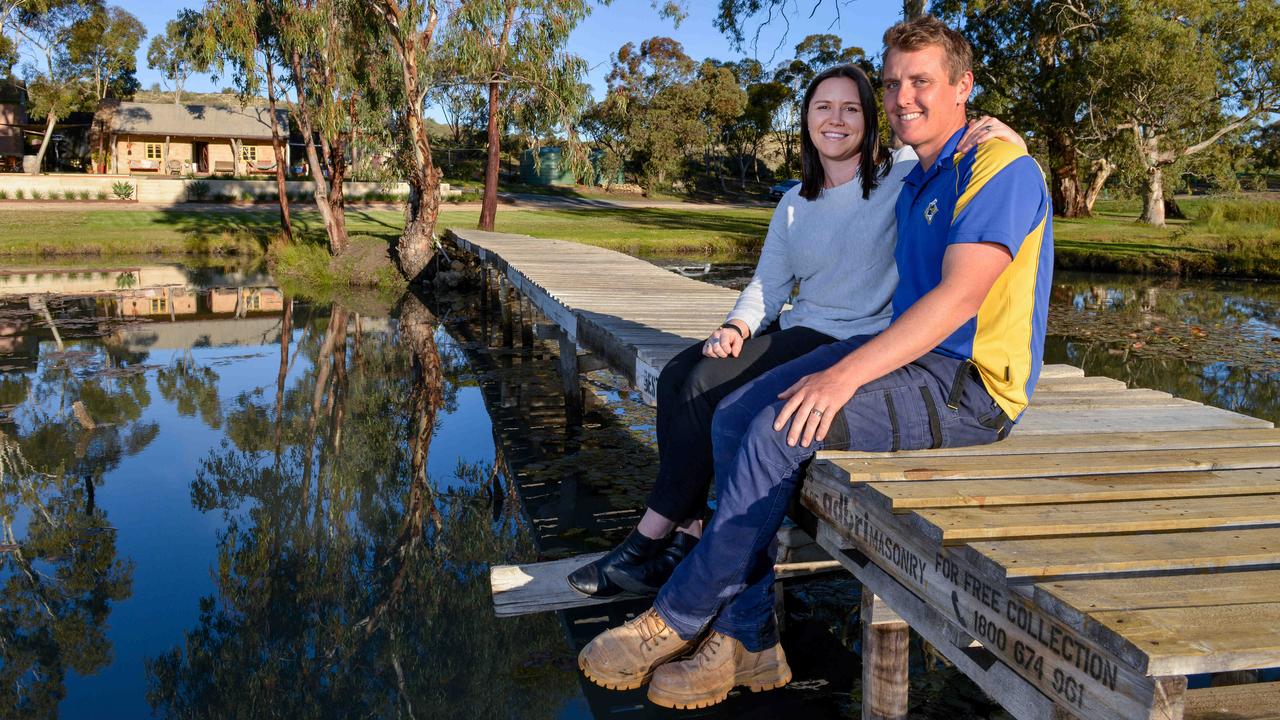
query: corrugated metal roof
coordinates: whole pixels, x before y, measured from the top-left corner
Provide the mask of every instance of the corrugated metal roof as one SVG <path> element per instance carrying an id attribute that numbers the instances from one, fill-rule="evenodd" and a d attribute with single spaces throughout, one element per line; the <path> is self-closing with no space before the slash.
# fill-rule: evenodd
<path id="1" fill-rule="evenodd" d="M 111 126 L 114 132 L 121 134 L 159 135 L 259 139 L 271 139 L 270 115 L 267 108 L 250 107 L 230 109 L 211 105 L 181 105 L 158 103 L 119 102 L 112 110 Z M 288 135 L 288 111 L 277 110 L 282 135 Z"/>

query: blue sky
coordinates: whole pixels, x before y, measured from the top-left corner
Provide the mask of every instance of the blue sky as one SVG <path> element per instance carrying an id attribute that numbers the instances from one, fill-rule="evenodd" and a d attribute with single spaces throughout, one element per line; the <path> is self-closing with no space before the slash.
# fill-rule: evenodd
<path id="1" fill-rule="evenodd" d="M 880 38 L 885 28 L 900 18 L 901 0 L 790 0 L 790 29 L 777 19 L 764 28 L 754 50 L 749 47 L 742 53 L 732 51 L 729 42 L 713 25 L 718 3 L 714 0 L 687 0 L 690 15 L 676 28 L 671 20 L 659 19 L 649 0 L 615 0 L 610 6 L 597 6 L 570 38 L 569 49 L 586 59 L 591 69 L 587 77 L 597 98 L 603 93 L 611 56 L 622 44 L 660 35 L 672 37 L 684 44 L 686 53 L 695 59 L 712 58 L 728 60 L 750 55 L 770 67 L 790 57 L 795 44 L 810 33 L 829 32 L 840 35 L 847 45 L 858 45 L 874 55 L 880 47 Z M 183 7 L 199 9 L 204 3 L 179 0 L 161 3 L 150 0 L 120 0 L 115 3 L 138 17 L 152 35 L 163 31 L 164 25 Z M 146 68 L 145 53 L 148 39 L 138 51 L 138 76 L 144 88 L 161 80 L 159 74 Z M 187 89 L 194 91 L 211 91 L 226 83 L 216 83 L 206 76 L 189 79 Z"/>

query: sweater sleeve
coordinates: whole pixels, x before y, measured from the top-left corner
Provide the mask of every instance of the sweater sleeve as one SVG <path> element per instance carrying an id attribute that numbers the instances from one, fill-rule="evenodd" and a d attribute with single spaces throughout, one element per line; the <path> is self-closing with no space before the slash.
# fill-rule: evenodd
<path id="1" fill-rule="evenodd" d="M 794 276 L 789 259 L 789 244 L 790 226 L 799 192 L 793 191 L 784 196 L 773 214 L 756 270 L 751 281 L 741 293 L 734 307 L 728 315 L 727 320 L 741 320 L 749 327 L 752 338 L 776 318 L 791 295 L 794 284 Z"/>

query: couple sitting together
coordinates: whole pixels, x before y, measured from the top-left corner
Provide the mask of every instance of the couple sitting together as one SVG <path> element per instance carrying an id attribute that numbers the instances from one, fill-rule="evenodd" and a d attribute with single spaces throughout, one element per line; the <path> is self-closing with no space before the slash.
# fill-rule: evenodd
<path id="1" fill-rule="evenodd" d="M 756 273 L 725 322 L 708 340 L 679 354 L 661 371 L 656 425 L 660 459 L 657 481 L 639 525 L 619 547 L 569 576 L 571 586 L 590 596 L 658 594 L 651 609 L 588 643 L 578 663 L 589 680 L 612 689 L 633 689 L 650 680 L 649 699 L 665 707 L 698 708 L 722 701 L 736 685 L 759 691 L 783 686 L 792 678 L 777 634 L 773 597 L 775 537 L 801 478 L 802 467 L 819 449 L 891 451 L 991 443 L 1006 436 L 1028 403 L 1039 374 L 1052 267 L 1051 206 L 1042 173 L 1016 134 L 992 118 L 966 124 L 966 103 L 973 89 L 972 51 L 962 36 L 933 17 L 896 24 L 885 33 L 882 76 L 885 108 L 892 131 L 906 146 L 890 155 L 880 145 L 875 91 L 860 69 L 838 66 L 819 74 L 806 91 L 802 112 L 802 183 L 783 198 L 772 219 Z M 715 477 L 717 508 L 703 529 L 708 487 Z"/>

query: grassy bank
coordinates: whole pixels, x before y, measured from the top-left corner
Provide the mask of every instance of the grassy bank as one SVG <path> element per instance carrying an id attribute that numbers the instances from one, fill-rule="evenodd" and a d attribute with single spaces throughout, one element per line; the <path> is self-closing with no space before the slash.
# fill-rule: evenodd
<path id="1" fill-rule="evenodd" d="M 1100 202 L 1092 219 L 1054 221 L 1058 267 L 1161 274 L 1210 275 L 1280 279 L 1280 202 L 1273 200 L 1189 200 L 1180 201 L 1190 220 L 1173 220 L 1165 229 L 1136 224 L 1137 207 L 1134 203 Z M 265 254 L 277 232 L 276 214 L 269 209 L 237 210 L 39 210 L 7 205 L 0 214 L 0 256 L 166 254 Z M 766 209 L 689 210 L 683 209 L 583 209 L 502 211 L 497 218 L 499 231 L 573 240 L 634 254 L 695 256 L 712 260 L 755 255 L 762 243 L 772 211 Z M 349 210 L 347 217 L 349 231 L 375 247 L 399 235 L 403 214 L 393 210 Z M 295 226 L 307 245 L 322 253 L 324 238 L 322 221 L 314 210 L 294 213 Z M 438 227 L 475 227 L 478 212 L 447 209 L 441 212 Z M 317 262 L 294 257 L 289 260 L 316 272 Z"/>

